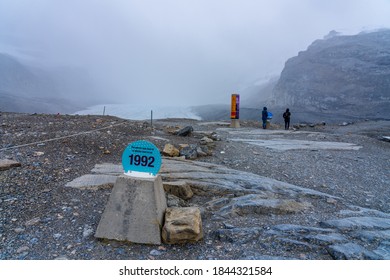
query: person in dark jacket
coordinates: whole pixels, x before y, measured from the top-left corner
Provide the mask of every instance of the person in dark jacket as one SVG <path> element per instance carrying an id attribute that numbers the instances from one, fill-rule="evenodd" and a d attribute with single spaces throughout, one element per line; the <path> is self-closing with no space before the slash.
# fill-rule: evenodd
<path id="1" fill-rule="evenodd" d="M 287 108 L 285 112 L 284 111 L 283 116 L 285 124 L 285 130 L 289 130 L 290 121 L 291 113 L 289 110 L 289 108 Z"/>
<path id="2" fill-rule="evenodd" d="M 262 120 L 263 124 L 261 125 L 263 125 L 263 129 L 266 129 L 266 124 L 268 116 L 268 114 L 267 107 L 264 107 L 262 113 Z"/>

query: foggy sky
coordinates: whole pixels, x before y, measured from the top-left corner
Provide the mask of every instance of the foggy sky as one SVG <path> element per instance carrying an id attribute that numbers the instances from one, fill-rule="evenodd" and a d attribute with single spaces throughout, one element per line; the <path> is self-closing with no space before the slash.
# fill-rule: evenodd
<path id="1" fill-rule="evenodd" d="M 347 34 L 355 34 L 361 30 L 385 27 L 390 28 L 390 0 L 384 0 L 275 0 L 271 1 L 251 0 L 106 0 L 0 0 L 0 52 L 11 53 L 32 64 L 44 66 L 68 65 L 86 68 L 95 80 L 98 88 L 114 102 L 148 103 L 166 105 L 192 105 L 230 102 L 230 94 L 235 93 L 265 77 L 280 73 L 287 59 L 306 49 L 314 40 L 322 38 L 332 29 Z"/>

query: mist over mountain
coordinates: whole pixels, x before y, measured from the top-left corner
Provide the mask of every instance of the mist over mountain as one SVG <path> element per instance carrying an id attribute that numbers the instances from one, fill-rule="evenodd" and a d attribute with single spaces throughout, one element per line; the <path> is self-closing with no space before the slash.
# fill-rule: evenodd
<path id="1" fill-rule="evenodd" d="M 95 99 L 92 94 L 94 86 L 86 71 L 80 68 L 66 67 L 39 67 L 30 65 L 20 62 L 17 58 L 7 54 L 0 53 L 0 111 L 24 112 L 29 113 L 71 113 L 88 105 L 91 105 L 103 100 Z"/>
<path id="2" fill-rule="evenodd" d="M 287 60 L 284 68 L 279 77 L 264 82 L 259 86 L 253 86 L 242 91 L 242 101 L 240 105 L 240 118 L 247 119 L 260 119 L 260 111 L 265 105 L 274 115 L 274 121 L 283 122 L 282 113 L 288 106 L 293 113 L 294 122 L 314 122 L 323 121 L 327 122 L 350 121 L 360 119 L 390 119 L 390 29 L 383 29 L 370 32 L 362 32 L 356 35 L 340 35 L 337 31 L 332 31 L 323 39 L 314 41 L 305 51 L 301 51 L 298 55 Z M 226 106 L 223 110 L 221 106 L 216 106 L 214 113 L 205 113 L 206 108 L 198 109 L 201 116 L 207 119 L 224 116 L 228 118 L 230 109 Z"/>
<path id="3" fill-rule="evenodd" d="M 307 113 L 321 115 L 325 117 L 334 115 L 359 118 L 390 118 L 390 30 L 386 29 L 373 32 L 365 32 L 350 36 L 342 36 L 333 31 L 323 39 L 314 41 L 306 50 L 301 52 L 295 57 L 290 58 L 286 63 L 279 80 L 273 90 L 270 102 L 271 106 L 282 108 L 288 107 L 297 113 Z"/>

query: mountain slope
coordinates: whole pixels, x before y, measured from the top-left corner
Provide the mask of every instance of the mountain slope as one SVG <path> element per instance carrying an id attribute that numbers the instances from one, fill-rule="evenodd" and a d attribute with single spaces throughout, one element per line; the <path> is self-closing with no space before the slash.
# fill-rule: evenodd
<path id="1" fill-rule="evenodd" d="M 21 62 L 15 57 L 5 54 L 0 53 L 0 111 L 32 113 L 72 113 L 85 107 L 99 102 L 102 98 L 96 97 L 97 89 L 85 69 L 66 66 L 67 67 L 44 68 L 26 65 Z"/>
<path id="2" fill-rule="evenodd" d="M 304 51 L 287 61 L 280 78 L 273 91 L 272 102 L 275 107 L 291 107 L 296 111 L 343 115 L 351 117 L 368 118 L 390 118 L 390 29 L 367 33 L 362 33 L 352 36 L 330 36 L 326 39 L 316 41 Z"/>

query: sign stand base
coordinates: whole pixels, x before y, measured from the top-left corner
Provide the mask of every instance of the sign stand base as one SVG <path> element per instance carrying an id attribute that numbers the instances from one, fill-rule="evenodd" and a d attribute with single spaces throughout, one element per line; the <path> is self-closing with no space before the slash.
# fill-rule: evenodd
<path id="1" fill-rule="evenodd" d="M 122 241 L 129 241 L 135 243 L 161 245 L 161 231 L 164 215 L 167 205 L 165 194 L 163 187 L 162 180 L 160 175 L 150 178 L 142 178 L 125 175 L 121 175 L 117 179 L 104 212 L 98 226 L 95 237 L 100 238 L 112 239 Z"/>
<path id="2" fill-rule="evenodd" d="M 230 127 L 233 128 L 240 128 L 240 126 L 239 119 L 231 119 L 231 122 Z"/>

